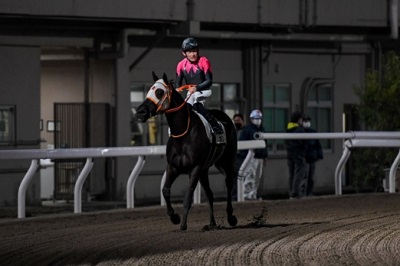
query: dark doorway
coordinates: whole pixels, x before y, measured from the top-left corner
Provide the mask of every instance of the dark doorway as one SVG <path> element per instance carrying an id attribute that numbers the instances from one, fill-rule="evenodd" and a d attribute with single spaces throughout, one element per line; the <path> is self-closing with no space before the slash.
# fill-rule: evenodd
<path id="1" fill-rule="evenodd" d="M 85 103 L 55 103 L 54 110 L 54 141 L 56 149 L 84 148 L 93 147 L 109 147 L 112 139 L 111 122 L 111 108 L 109 104 L 99 103 L 83 104 Z M 93 168 L 84 185 L 83 193 L 84 191 L 83 199 L 104 199 L 111 200 L 113 196 L 113 190 L 111 164 L 111 158 L 95 158 Z M 86 159 L 69 159 L 55 160 L 54 200 L 72 200 L 74 191 L 75 182 L 84 166 Z"/>

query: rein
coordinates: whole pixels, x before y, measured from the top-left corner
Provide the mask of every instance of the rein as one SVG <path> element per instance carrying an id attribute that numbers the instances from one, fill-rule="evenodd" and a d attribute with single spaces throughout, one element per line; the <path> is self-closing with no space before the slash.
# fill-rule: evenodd
<path id="1" fill-rule="evenodd" d="M 166 110 L 165 113 L 168 113 L 177 111 L 183 108 L 183 106 L 187 103 L 188 99 L 192 96 L 193 93 L 190 93 L 190 94 L 184 101 L 180 106 L 170 109 Z M 184 85 L 182 86 L 177 89 L 175 89 L 179 92 L 180 92 L 186 89 L 186 90 L 193 86 L 194 85 Z"/>
<path id="2" fill-rule="evenodd" d="M 182 134 L 176 135 L 171 134 L 171 137 L 176 138 L 182 137 L 188 133 L 190 125 L 190 112 L 189 108 L 186 104 L 188 100 L 192 95 L 194 93 L 190 93 L 190 94 L 184 101 L 180 106 L 170 109 L 166 110 L 165 113 L 169 113 L 178 111 L 182 109 L 185 105 L 187 106 L 188 116 L 187 127 L 185 131 Z M 184 85 L 175 90 L 178 90 L 176 91 L 180 92 L 186 89 L 186 90 L 193 86 L 194 85 Z M 172 89 L 170 86 L 169 89 Z"/>
<path id="3" fill-rule="evenodd" d="M 182 137 L 183 136 L 187 134 L 189 130 L 190 122 L 190 114 L 189 107 L 187 107 L 188 115 L 187 127 L 185 131 L 181 134 L 177 135 L 173 135 L 171 132 L 171 137 L 176 138 Z"/>

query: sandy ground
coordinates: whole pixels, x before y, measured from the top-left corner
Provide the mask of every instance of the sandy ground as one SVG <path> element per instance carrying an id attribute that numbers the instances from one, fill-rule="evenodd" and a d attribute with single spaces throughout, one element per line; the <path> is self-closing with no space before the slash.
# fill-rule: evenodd
<path id="1" fill-rule="evenodd" d="M 179 225 L 171 224 L 164 207 L 142 207 L 129 210 L 123 209 L 90 212 L 79 214 L 52 214 L 22 219 L 0 219 L 0 265 L 7 265 L 400 265 L 400 194 L 379 193 L 336 196 L 322 196 L 300 200 L 275 200 L 235 203 L 234 207 L 238 222 L 237 227 L 230 227 L 226 221 L 225 202 L 215 203 L 216 218 L 219 228 L 215 230 L 207 230 L 208 218 L 208 206 L 204 204 L 194 205 L 189 215 L 187 231 L 179 231 Z M 183 208 L 179 205 L 175 205 L 175 209 L 181 214 Z"/>

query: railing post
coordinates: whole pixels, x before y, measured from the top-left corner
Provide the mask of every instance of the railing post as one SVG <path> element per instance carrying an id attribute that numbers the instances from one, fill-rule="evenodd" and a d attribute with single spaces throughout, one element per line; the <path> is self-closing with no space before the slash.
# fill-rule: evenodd
<path id="1" fill-rule="evenodd" d="M 163 195 L 163 192 L 162 191 L 165 183 L 166 177 L 166 172 L 165 170 L 161 180 L 160 189 L 160 196 L 161 206 L 165 206 L 166 204 L 165 199 Z"/>
<path id="2" fill-rule="evenodd" d="M 92 168 L 93 164 L 93 158 L 87 158 L 86 161 L 85 165 L 78 177 L 74 188 L 74 213 L 81 213 L 82 209 L 82 191 L 83 185 L 86 179 Z"/>
<path id="3" fill-rule="evenodd" d="M 32 159 L 30 167 L 23 179 L 20 185 L 18 192 L 18 218 L 25 218 L 25 202 L 26 190 L 28 186 L 34 175 L 39 167 L 39 160 L 37 159 Z"/>
<path id="4" fill-rule="evenodd" d="M 390 169 L 389 176 L 389 193 L 394 193 L 396 192 L 396 188 L 395 187 L 397 171 L 400 160 L 400 149 L 399 152 L 394 161 Z"/>
<path id="5" fill-rule="evenodd" d="M 200 203 L 201 203 L 201 186 L 199 181 L 194 192 L 194 195 L 193 202 L 197 204 Z"/>
<path id="6" fill-rule="evenodd" d="M 335 194 L 337 195 L 341 195 L 342 193 L 342 175 L 344 166 L 346 163 L 351 153 L 350 149 L 349 149 L 348 145 L 351 146 L 351 143 L 348 139 L 343 145 L 343 153 L 341 158 L 339 161 L 335 171 Z"/>
<path id="7" fill-rule="evenodd" d="M 254 150 L 249 149 L 248 153 L 239 170 L 237 181 L 237 201 L 240 202 L 244 201 L 244 186 L 245 170 L 246 170 L 249 163 L 252 159 L 254 155 Z"/>
<path id="8" fill-rule="evenodd" d="M 129 177 L 127 185 L 127 208 L 134 208 L 134 188 L 135 182 L 144 165 L 145 161 L 145 156 L 138 156 L 138 159 L 136 164 L 134 168 Z"/>

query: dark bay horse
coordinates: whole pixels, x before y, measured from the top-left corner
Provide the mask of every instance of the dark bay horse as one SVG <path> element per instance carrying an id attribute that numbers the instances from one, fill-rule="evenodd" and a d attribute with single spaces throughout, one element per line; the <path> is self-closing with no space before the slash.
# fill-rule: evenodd
<path id="1" fill-rule="evenodd" d="M 161 113 L 165 113 L 171 133 L 167 145 L 167 159 L 166 180 L 162 191 L 167 207 L 167 212 L 173 224 L 179 224 L 181 221 L 180 230 L 187 230 L 187 217 L 192 204 L 194 191 L 199 181 L 203 188 L 207 197 L 209 205 L 210 228 L 217 227 L 214 217 L 213 203 L 214 201 L 209 182 L 208 173 L 209 168 L 213 165 L 222 173 L 225 175 L 225 181 L 227 189 L 227 204 L 226 211 L 228 216 L 227 219 L 230 226 L 235 226 L 237 223 L 237 218 L 233 215 L 233 211 L 231 195 L 232 188 L 237 176 L 235 169 L 235 159 L 237 148 L 237 139 L 235 127 L 231 119 L 223 112 L 219 110 L 211 110 L 214 116 L 223 123 L 226 134 L 226 143 L 220 144 L 213 143 L 207 135 L 206 128 L 198 115 L 192 110 L 192 106 L 186 102 L 168 79 L 165 72 L 162 79 L 159 79 L 153 71 L 153 78 L 155 82 L 150 89 L 145 100 L 137 109 L 137 117 L 139 122 L 144 122 L 151 117 Z M 182 174 L 189 174 L 189 185 L 183 202 L 184 210 L 182 222 L 179 215 L 175 213 L 170 201 L 171 191 L 171 187 L 177 177 Z"/>

